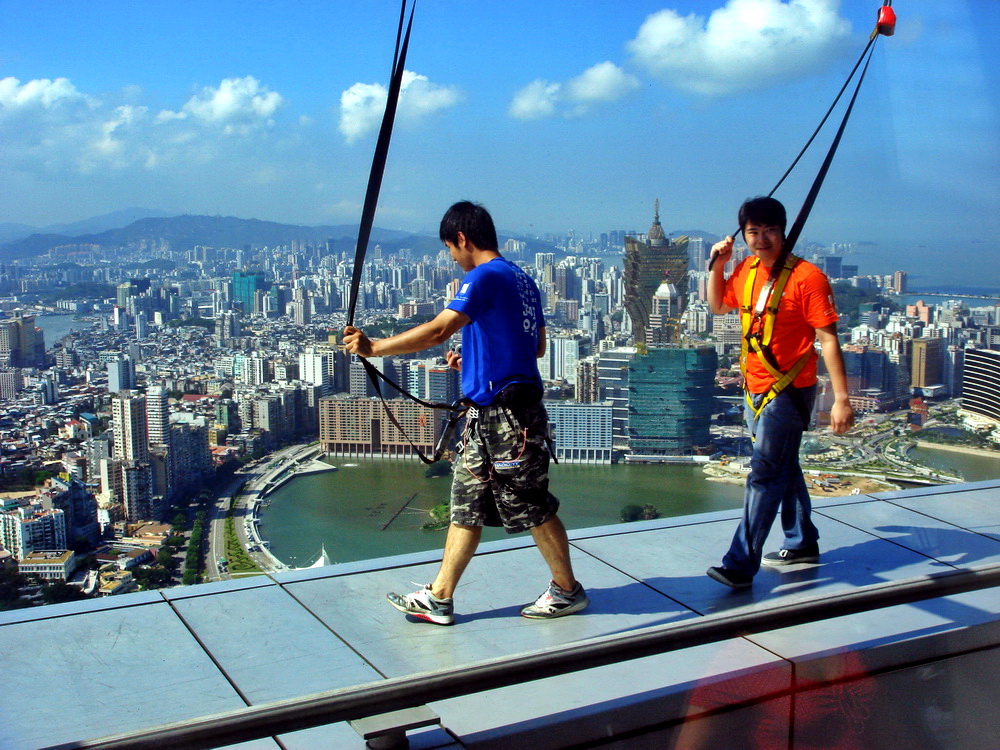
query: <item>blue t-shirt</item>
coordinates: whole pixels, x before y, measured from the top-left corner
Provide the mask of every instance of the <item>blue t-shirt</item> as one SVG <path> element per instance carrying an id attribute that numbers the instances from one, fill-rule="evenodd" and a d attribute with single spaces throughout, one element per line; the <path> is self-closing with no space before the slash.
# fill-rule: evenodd
<path id="1" fill-rule="evenodd" d="M 462 329 L 462 385 L 465 396 L 481 406 L 489 406 L 503 388 L 513 383 L 528 383 L 543 387 L 537 364 L 538 335 L 544 324 L 539 291 L 533 280 L 520 268 L 501 256 L 474 268 L 467 273 L 458 292 L 447 308 L 466 314 L 472 321 Z"/>

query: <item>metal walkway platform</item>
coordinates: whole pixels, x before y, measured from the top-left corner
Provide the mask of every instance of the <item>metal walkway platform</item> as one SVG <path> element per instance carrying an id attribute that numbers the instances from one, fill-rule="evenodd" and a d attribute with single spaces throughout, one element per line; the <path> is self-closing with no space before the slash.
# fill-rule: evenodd
<path id="1" fill-rule="evenodd" d="M 1000 480 L 872 495 L 815 499 L 822 552 L 821 564 L 762 569 L 751 590 L 733 592 L 703 575 L 728 547 L 739 510 L 571 531 L 575 571 L 591 597 L 591 607 L 577 615 L 549 622 L 522 620 L 517 611 L 545 588 L 547 569 L 527 536 L 483 545 L 456 594 L 456 625 L 448 628 L 410 620 L 384 603 L 385 591 L 405 591 L 433 576 L 440 553 L 424 553 L 76 603 L 0 613 L 0 644 L 6 680 L 0 695 L 0 749 L 36 748 L 88 739 L 394 677 L 434 670 L 722 612 L 752 609 L 950 569 L 1000 563 Z M 1000 659 L 1000 591 L 989 589 L 763 633 L 432 703 L 441 725 L 410 732 L 411 748 L 570 747 L 724 747 L 740 737 L 763 746 L 820 747 L 992 747 L 1000 733 L 995 673 Z M 240 744 L 239 748 L 361 748 L 364 741 L 345 722 Z M 781 540 L 777 528 L 769 539 L 777 549 Z"/>

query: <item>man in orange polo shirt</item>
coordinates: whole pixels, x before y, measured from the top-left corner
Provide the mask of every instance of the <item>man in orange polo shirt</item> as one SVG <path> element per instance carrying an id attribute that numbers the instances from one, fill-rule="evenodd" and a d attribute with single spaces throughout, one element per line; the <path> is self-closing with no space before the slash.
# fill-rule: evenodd
<path id="1" fill-rule="evenodd" d="M 784 251 L 786 214 L 781 202 L 767 196 L 746 200 L 739 210 L 739 224 L 752 255 L 739 264 L 727 280 L 723 270 L 732 253 L 734 238 L 730 236 L 712 247 L 713 263 L 707 297 L 713 313 L 721 315 L 742 307 L 752 332 L 768 343 L 761 350 L 750 347 L 742 366 L 747 397 L 746 420 L 754 440 L 744 499 L 743 518 L 721 566 L 709 568 L 707 575 L 732 588 L 748 588 L 762 563 L 776 565 L 817 562 L 819 558 L 818 532 L 811 520 L 811 505 L 798 457 L 803 432 L 808 426 L 816 392 L 816 355 L 814 343 L 818 339 L 835 398 L 831 413 L 831 431 L 841 435 L 853 425 L 854 413 L 849 401 L 843 357 L 836 332 L 837 315 L 832 291 L 826 276 L 815 265 L 798 259 L 782 288 L 779 277 L 788 255 Z M 780 509 L 785 538 L 782 550 L 763 556 L 763 544 Z M 766 307 L 773 304 L 779 299 L 769 338 L 764 332 L 768 317 Z M 772 390 L 777 380 L 776 374 L 795 374 L 789 385 Z"/>

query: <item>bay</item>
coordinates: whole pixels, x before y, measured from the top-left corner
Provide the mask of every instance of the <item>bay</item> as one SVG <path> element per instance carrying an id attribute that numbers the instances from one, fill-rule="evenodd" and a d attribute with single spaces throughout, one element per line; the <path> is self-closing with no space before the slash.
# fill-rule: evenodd
<path id="1" fill-rule="evenodd" d="M 977 454 L 970 454 L 933 448 L 917 446 L 909 451 L 908 456 L 929 467 L 953 474 L 959 474 L 968 482 L 972 482 L 996 479 L 1000 479 L 1000 456 L 993 457 Z"/>
<path id="2" fill-rule="evenodd" d="M 271 494 L 261 513 L 261 536 L 269 541 L 272 553 L 284 563 L 298 568 L 314 562 L 323 547 L 333 562 L 346 562 L 442 548 L 445 532 L 421 530 L 433 505 L 449 502 L 450 477 L 425 478 L 423 464 L 386 460 L 344 461 L 336 471 L 297 477 Z M 550 468 L 551 490 L 561 501 L 559 515 L 569 529 L 619 524 L 622 506 L 652 504 L 662 517 L 686 515 L 741 507 L 743 487 L 706 480 L 701 468 L 691 465 L 648 465 L 638 464 L 596 465 L 560 464 Z M 486 528 L 483 535 L 484 542 L 508 537 L 503 529 Z"/>
<path id="3" fill-rule="evenodd" d="M 51 315 L 39 315 L 35 317 L 35 324 L 43 331 L 46 348 L 50 349 L 61 339 L 72 331 L 84 330 L 92 326 L 92 321 L 78 319 L 75 314 L 55 314 Z"/>

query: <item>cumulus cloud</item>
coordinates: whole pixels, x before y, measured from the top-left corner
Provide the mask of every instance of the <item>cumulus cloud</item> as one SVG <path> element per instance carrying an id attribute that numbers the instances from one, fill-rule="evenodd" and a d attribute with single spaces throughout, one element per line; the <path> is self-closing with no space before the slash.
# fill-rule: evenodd
<path id="1" fill-rule="evenodd" d="M 202 88 L 180 107 L 155 114 L 140 102 L 141 89 L 133 86 L 97 97 L 81 91 L 67 78 L 39 79 L 23 82 L 11 77 L 0 79 L 0 161 L 11 168 L 89 174 L 102 170 L 149 169 L 213 162 L 221 158 L 232 158 L 232 153 L 258 153 L 261 139 L 270 138 L 272 120 L 284 99 L 251 76 L 223 80 L 217 87 Z"/>
<path id="2" fill-rule="evenodd" d="M 611 62 L 605 61 L 591 67 L 564 84 L 537 79 L 518 91 L 514 96 L 508 108 L 508 114 L 517 119 L 538 119 L 558 114 L 571 115 L 581 115 L 589 111 L 592 105 L 617 101 L 639 86 L 638 79 Z"/>
<path id="3" fill-rule="evenodd" d="M 22 84 L 17 78 L 6 77 L 0 80 L 0 112 L 7 114 L 35 111 L 54 111 L 81 104 L 91 107 L 96 106 L 98 101 L 79 92 L 69 80 L 61 77 L 54 80 L 46 79 L 35 79 Z"/>
<path id="4" fill-rule="evenodd" d="M 621 98 L 628 92 L 639 86 L 638 79 L 609 61 L 604 61 L 593 66 L 580 75 L 566 83 L 566 91 L 569 98 L 578 103 L 599 102 L 614 102 Z"/>
<path id="5" fill-rule="evenodd" d="M 838 15 L 839 0 L 730 0 L 727 4 L 711 13 L 707 20 L 694 14 L 683 17 L 669 9 L 651 14 L 627 46 L 636 64 L 678 88 L 706 95 L 719 95 L 762 88 L 797 76 L 817 71 L 843 48 L 851 33 L 850 23 Z"/>
<path id="6" fill-rule="evenodd" d="M 100 150 L 107 153 L 119 152 L 122 147 L 121 134 L 126 130 L 143 119 L 147 111 L 146 107 L 126 105 L 116 108 L 111 118 L 102 123 L 100 127 L 101 138 L 94 145 Z"/>
<path id="7" fill-rule="evenodd" d="M 380 84 L 367 84 L 358 82 L 341 93 L 339 128 L 349 144 L 377 130 L 380 126 L 388 95 L 387 88 Z M 435 113 L 454 106 L 462 100 L 458 88 L 431 83 L 427 77 L 404 69 L 401 85 L 397 115 L 400 121 L 418 122 Z"/>
<path id="8" fill-rule="evenodd" d="M 560 96 L 561 84 L 538 79 L 530 83 L 515 94 L 508 109 L 510 115 L 518 119 L 537 119 L 554 115 Z"/>
<path id="9" fill-rule="evenodd" d="M 252 76 L 224 79 L 218 87 L 205 87 L 185 103 L 181 110 L 177 112 L 166 110 L 159 113 L 158 118 L 159 123 L 188 119 L 201 123 L 221 127 L 225 134 L 245 134 L 256 127 L 273 125 L 272 115 L 285 103 L 280 94 L 269 89 Z"/>

